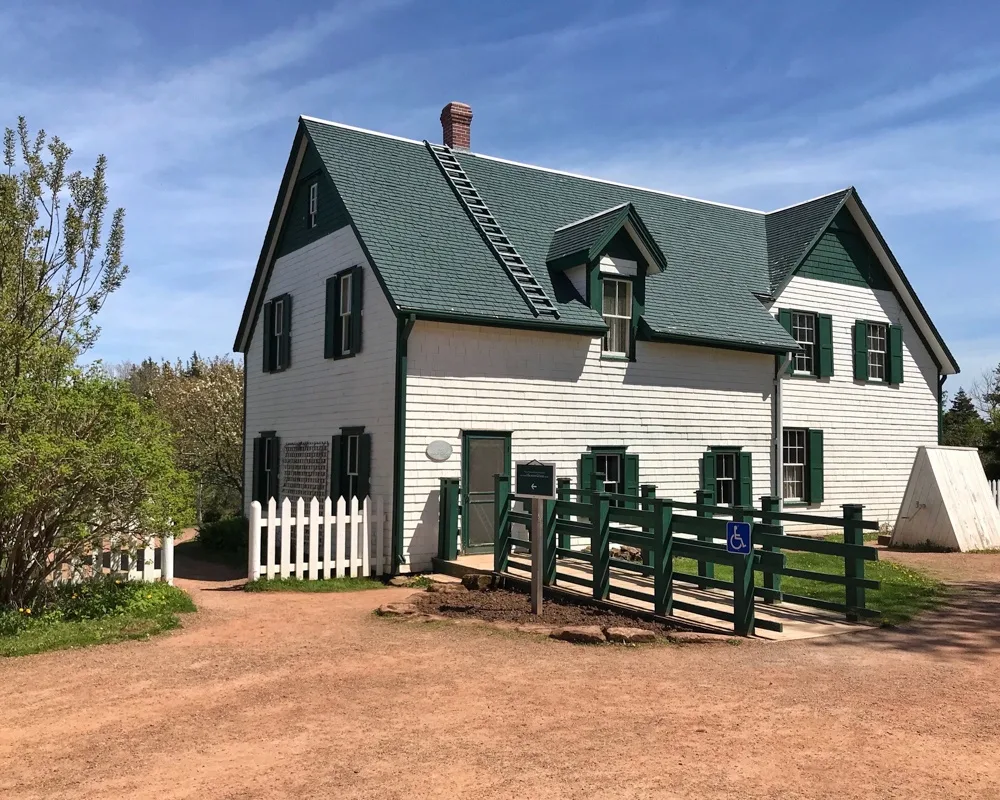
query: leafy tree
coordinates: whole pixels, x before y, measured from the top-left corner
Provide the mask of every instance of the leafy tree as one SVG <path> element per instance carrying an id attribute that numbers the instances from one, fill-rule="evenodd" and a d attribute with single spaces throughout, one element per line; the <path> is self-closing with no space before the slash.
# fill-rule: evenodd
<path id="1" fill-rule="evenodd" d="M 972 400 L 961 388 L 954 397 L 950 409 L 943 415 L 943 444 L 951 446 L 980 447 L 984 441 L 986 433 L 986 423 L 976 410 Z"/>
<path id="2" fill-rule="evenodd" d="M 49 138 L 41 131 L 32 136 L 23 118 L 4 134 L 4 170 L 0 175 L 0 605 L 24 605 L 46 591 L 47 581 L 61 560 L 77 560 L 108 539 L 125 548 L 137 546 L 148 536 L 165 533 L 187 521 L 190 510 L 190 485 L 185 473 L 174 464 L 172 434 L 158 419 L 150 402 L 138 399 L 125 385 L 93 370 L 80 370 L 76 359 L 93 345 L 99 333 L 95 318 L 110 295 L 120 286 L 128 271 L 122 260 L 125 210 L 118 208 L 107 221 L 106 158 L 99 157 L 90 175 L 68 170 L 71 149 L 57 137 Z"/>
<path id="3" fill-rule="evenodd" d="M 159 364 L 148 359 L 137 365 L 120 365 L 114 372 L 128 381 L 137 394 L 150 399 L 163 419 L 167 421 L 176 435 L 177 459 L 179 464 L 193 475 L 201 487 L 201 507 L 212 516 L 233 513 L 239 511 L 243 489 L 243 366 L 226 357 L 214 357 L 207 360 L 194 353 L 187 362 L 163 362 Z"/>

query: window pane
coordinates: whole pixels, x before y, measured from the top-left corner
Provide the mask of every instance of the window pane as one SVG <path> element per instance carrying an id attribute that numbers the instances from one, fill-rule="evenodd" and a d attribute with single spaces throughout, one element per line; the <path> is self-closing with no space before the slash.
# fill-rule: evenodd
<path id="1" fill-rule="evenodd" d="M 887 330 L 885 325 L 879 324 L 867 324 L 868 361 L 868 375 L 869 379 L 885 380 L 886 348 L 886 342 Z"/>
<path id="2" fill-rule="evenodd" d="M 278 301 L 274 303 L 274 335 L 281 335 L 283 322 L 283 301 Z"/>
<path id="3" fill-rule="evenodd" d="M 340 292 L 340 306 L 341 314 L 346 314 L 351 312 L 351 275 L 346 275 L 341 279 Z"/>
<path id="4" fill-rule="evenodd" d="M 792 333 L 793 337 L 803 350 L 794 354 L 794 370 L 801 372 L 813 372 L 815 344 L 815 315 L 806 313 L 792 313 Z"/>
<path id="5" fill-rule="evenodd" d="M 607 352 L 625 355 L 629 355 L 630 351 L 631 313 L 631 282 L 604 278 L 602 294 L 604 303 L 603 312 L 603 318 L 609 329 L 604 338 L 603 349 Z"/>
<path id="6" fill-rule="evenodd" d="M 806 431 L 801 429 L 792 429 L 783 431 L 783 472 L 782 476 L 783 490 L 783 498 L 787 500 L 803 500 L 805 493 L 806 439 Z"/>

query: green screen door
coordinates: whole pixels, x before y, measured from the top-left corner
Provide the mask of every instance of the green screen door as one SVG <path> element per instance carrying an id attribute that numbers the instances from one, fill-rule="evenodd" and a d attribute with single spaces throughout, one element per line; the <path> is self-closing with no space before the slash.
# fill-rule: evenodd
<path id="1" fill-rule="evenodd" d="M 508 434 L 466 433 L 463 438 L 463 466 L 462 483 L 463 491 L 462 534 L 463 552 L 468 553 L 492 551 L 495 537 L 494 478 L 496 474 L 510 475 L 510 439 Z"/>

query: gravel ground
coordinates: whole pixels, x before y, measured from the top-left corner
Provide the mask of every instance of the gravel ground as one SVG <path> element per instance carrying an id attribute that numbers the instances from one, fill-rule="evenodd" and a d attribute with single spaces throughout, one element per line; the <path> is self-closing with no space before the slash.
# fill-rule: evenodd
<path id="1" fill-rule="evenodd" d="M 202 579 L 178 581 L 194 595 L 201 612 L 184 619 L 184 629 L 146 641 L 0 661 L 0 798 L 31 798 L 445 798 L 995 798 L 1000 797 L 1000 599 L 1000 556 L 975 556 L 967 594 L 909 627 L 785 643 L 742 642 L 739 646 L 662 646 L 646 648 L 591 648 L 466 626 L 413 624 L 377 619 L 371 610 L 413 593 L 405 588 L 345 594 L 249 594 L 232 590 L 216 569 L 177 564 L 179 571 Z M 944 572 L 954 570 L 943 553 L 920 557 Z"/>

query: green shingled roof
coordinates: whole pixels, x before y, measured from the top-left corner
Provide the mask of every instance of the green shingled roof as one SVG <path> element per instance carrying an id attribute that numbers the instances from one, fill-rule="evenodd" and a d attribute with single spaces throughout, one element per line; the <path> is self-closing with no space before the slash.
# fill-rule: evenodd
<path id="1" fill-rule="evenodd" d="M 301 128 L 317 150 L 397 311 L 497 324 L 595 332 L 606 329 L 602 319 L 582 299 L 565 276 L 547 266 L 548 260 L 590 248 L 631 213 L 666 263 L 666 270 L 647 277 L 643 331 L 658 339 L 702 342 L 779 353 L 796 345 L 755 296 L 767 296 L 821 232 L 839 199 L 834 195 L 771 215 L 519 164 L 467 152 L 455 151 L 470 179 L 559 312 L 558 320 L 537 318 L 465 212 L 424 144 L 303 117 Z M 266 280 L 267 267 L 262 260 L 255 280 Z M 254 314 L 250 298 L 241 331 Z"/>

